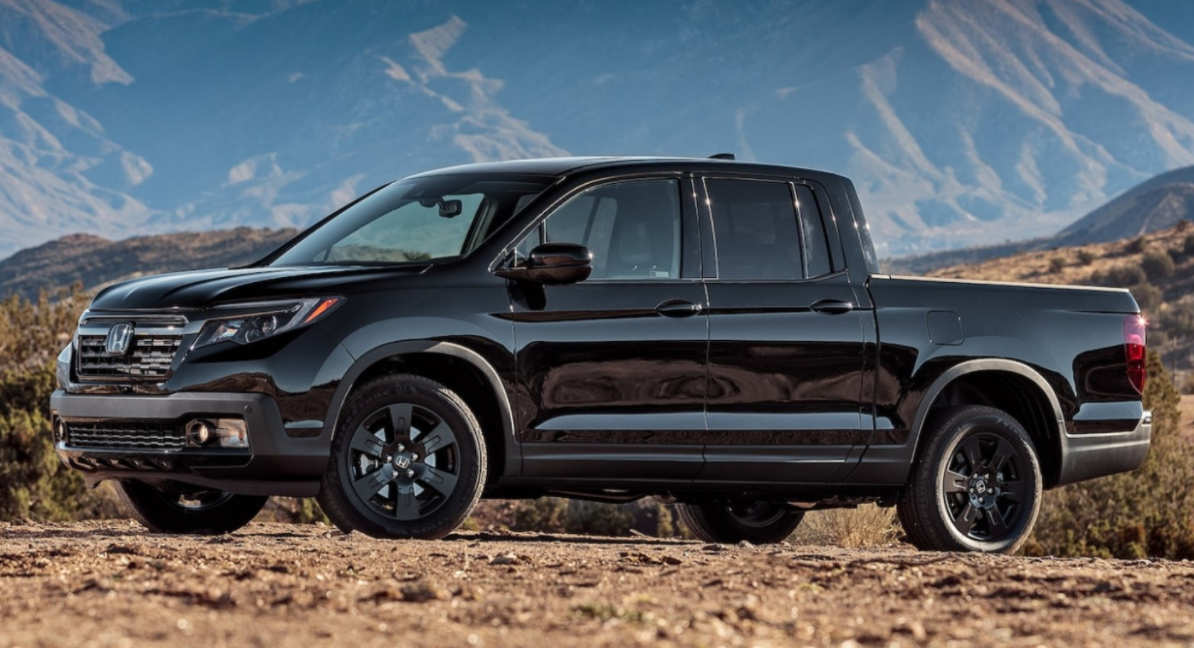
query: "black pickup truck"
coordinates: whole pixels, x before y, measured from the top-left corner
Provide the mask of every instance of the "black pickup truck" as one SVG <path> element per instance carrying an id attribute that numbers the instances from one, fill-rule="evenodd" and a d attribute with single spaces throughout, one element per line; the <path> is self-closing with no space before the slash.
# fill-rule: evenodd
<path id="1" fill-rule="evenodd" d="M 461 166 L 424 173 L 383 186 L 334 213 L 252 266 L 148 276 L 105 288 L 95 297 L 58 362 L 59 390 L 52 396 L 53 432 L 59 457 L 93 483 L 112 478 L 134 517 L 157 532 L 229 532 L 250 521 L 270 495 L 315 496 L 336 526 L 382 537 L 440 538 L 460 525 L 480 497 L 529 498 L 550 495 L 623 503 L 651 495 L 672 503 L 695 536 L 711 541 L 781 542 L 809 510 L 872 503 L 895 507 L 911 542 L 924 549 L 1012 552 L 1035 524 L 1043 489 L 1135 469 L 1148 453 L 1151 417 L 1140 402 L 1145 376 L 1145 325 L 1128 291 L 891 277 L 881 273 L 854 187 L 842 176 L 803 169 L 703 159 L 565 158 Z"/>

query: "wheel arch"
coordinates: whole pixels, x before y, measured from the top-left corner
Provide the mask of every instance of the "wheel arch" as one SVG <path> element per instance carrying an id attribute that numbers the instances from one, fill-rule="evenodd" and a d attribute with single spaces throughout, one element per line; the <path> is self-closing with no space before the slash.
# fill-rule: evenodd
<path id="1" fill-rule="evenodd" d="M 913 421 L 914 441 L 911 457 L 914 461 L 918 455 L 924 426 L 933 412 L 941 408 L 957 405 L 987 405 L 1001 410 L 1013 417 L 1025 428 L 1037 449 L 1043 477 L 1046 488 L 1057 484 L 1061 468 L 1061 441 L 1065 431 L 1064 418 L 1061 406 L 1051 386 L 1039 372 L 1024 363 L 1003 359 L 982 359 L 966 361 L 953 366 L 937 377 L 926 392 L 918 407 Z"/>
<path id="2" fill-rule="evenodd" d="M 504 477 L 517 477 L 521 472 L 521 453 L 514 436 L 513 411 L 499 375 L 489 362 L 477 352 L 455 343 L 440 341 L 403 341 L 384 345 L 368 352 L 356 360 L 346 373 L 334 392 L 321 435 L 330 444 L 345 403 L 355 388 L 378 375 L 397 372 L 417 374 L 441 383 L 463 399 L 480 422 L 489 458 L 489 474 L 491 482 Z"/>

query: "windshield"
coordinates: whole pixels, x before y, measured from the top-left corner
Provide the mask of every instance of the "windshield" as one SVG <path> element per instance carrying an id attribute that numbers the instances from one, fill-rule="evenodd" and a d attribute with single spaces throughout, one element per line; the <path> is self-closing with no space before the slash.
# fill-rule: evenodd
<path id="1" fill-rule="evenodd" d="M 504 177 L 488 174 L 484 176 L 472 175 L 433 176 L 398 181 L 374 193 L 318 227 L 272 262 L 271 266 L 339 264 L 386 264 L 425 261 L 462 256 L 472 250 L 547 187 L 554 179 L 542 177 Z"/>

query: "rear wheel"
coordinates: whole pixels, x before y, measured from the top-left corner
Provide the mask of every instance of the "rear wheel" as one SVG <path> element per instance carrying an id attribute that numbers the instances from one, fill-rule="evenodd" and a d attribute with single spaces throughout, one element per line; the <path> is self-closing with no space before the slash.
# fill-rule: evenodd
<path id="1" fill-rule="evenodd" d="M 964 406 L 944 410 L 934 415 L 925 429 L 922 445 L 910 479 L 898 498 L 897 513 L 910 542 L 922 550 L 1015 553 L 1030 535 L 1039 511 L 1043 484 L 1036 450 L 1028 434 L 1015 418 L 1000 410 L 984 406 Z"/>
<path id="2" fill-rule="evenodd" d="M 781 504 L 765 502 L 708 502 L 696 504 L 678 504 L 677 509 L 680 518 L 693 535 L 704 541 L 722 543 L 736 543 L 744 540 L 756 544 L 766 544 L 782 542 L 792 534 L 803 519 L 804 513 L 790 509 Z"/>
<path id="3" fill-rule="evenodd" d="M 357 530 L 377 538 L 441 538 L 456 529 L 473 510 L 485 482 L 486 466 L 485 448 L 479 425 L 468 407 L 457 395 L 440 384 L 420 376 L 401 374 L 385 376 L 366 383 L 351 397 L 333 441 L 328 470 L 324 475 L 318 500 L 329 519 L 345 532 Z"/>
<path id="4" fill-rule="evenodd" d="M 232 532 L 249 523 L 261 510 L 269 497 L 240 495 L 213 490 L 174 491 L 161 489 L 146 483 L 135 481 L 122 481 L 115 484 L 118 497 L 131 516 L 151 531 L 157 533 L 188 534 L 215 534 Z"/>

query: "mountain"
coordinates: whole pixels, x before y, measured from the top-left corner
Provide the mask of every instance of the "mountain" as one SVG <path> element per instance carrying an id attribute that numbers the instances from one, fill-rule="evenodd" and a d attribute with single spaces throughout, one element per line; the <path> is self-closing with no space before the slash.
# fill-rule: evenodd
<path id="1" fill-rule="evenodd" d="M 445 0 L 61 0 L 0 0 L 0 256 L 78 230 L 115 238 L 136 233 L 240 226 L 301 227 L 377 184 L 420 170 L 473 161 L 577 153 L 695 155 L 734 150 L 740 158 L 834 170 L 855 179 L 884 256 L 1051 235 L 1117 193 L 1164 171 L 1194 163 L 1194 14 L 1158 0 L 906 0 L 761 0 L 734 4 L 687 0 L 626 3 Z"/>
<path id="2" fill-rule="evenodd" d="M 905 274 L 924 274 L 948 266 L 973 264 L 1030 251 L 1038 251 L 1132 238 L 1173 227 L 1184 221 L 1194 221 L 1194 165 L 1160 174 L 1127 190 L 1073 223 L 1056 235 L 886 260 L 884 271 Z"/>
<path id="3" fill-rule="evenodd" d="M 135 237 L 115 242 L 97 236 L 82 234 L 71 235 L 23 250 L 0 262 L 0 299 L 15 293 L 32 300 L 40 290 L 53 291 L 78 284 L 87 291 L 113 282 L 138 276 L 204 268 L 244 265 L 264 257 L 296 234 L 295 230 L 254 230 L 247 227 L 229 230 L 179 233 Z"/>
<path id="4" fill-rule="evenodd" d="M 1059 245 L 1071 245 L 1088 242 L 1099 242 L 1138 236 L 1146 233 L 1169 228 L 1184 220 L 1190 220 L 1194 213 L 1194 165 L 1164 173 L 1136 186 L 1062 230 L 1055 239 Z"/>

